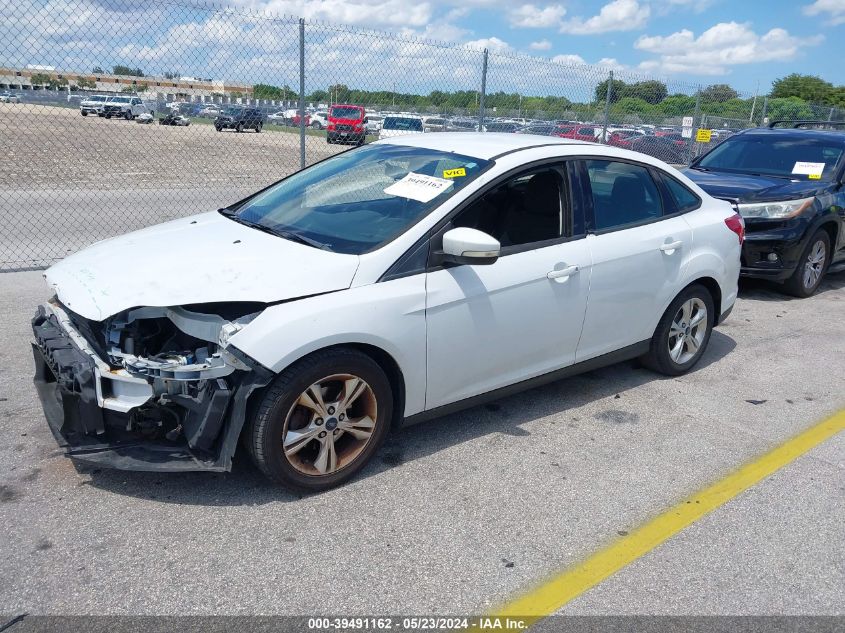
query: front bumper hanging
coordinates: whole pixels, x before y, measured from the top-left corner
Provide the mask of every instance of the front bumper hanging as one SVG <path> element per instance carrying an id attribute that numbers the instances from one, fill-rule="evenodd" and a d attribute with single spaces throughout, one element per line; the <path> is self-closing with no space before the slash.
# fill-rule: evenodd
<path id="1" fill-rule="evenodd" d="M 240 353 L 239 359 L 250 366 L 251 371 L 239 371 L 224 379 L 207 380 L 196 397 L 181 396 L 173 399 L 171 409 L 177 411 L 179 433 L 152 439 L 132 427 L 132 417 L 151 400 L 153 393 L 150 383 L 121 369 L 114 369 L 97 355 L 60 307 L 48 304 L 40 307 L 32 321 L 34 340 L 32 347 L 35 366 L 34 384 L 51 432 L 69 457 L 89 464 L 125 470 L 154 471 L 226 471 L 231 469 L 231 461 L 245 417 L 248 397 L 256 389 L 268 384 L 274 374 Z"/>

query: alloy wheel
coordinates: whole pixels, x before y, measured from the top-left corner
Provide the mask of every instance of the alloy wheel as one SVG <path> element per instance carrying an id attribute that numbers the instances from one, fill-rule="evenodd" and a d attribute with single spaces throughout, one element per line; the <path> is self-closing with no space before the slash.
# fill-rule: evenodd
<path id="1" fill-rule="evenodd" d="M 370 441 L 375 429 L 378 411 L 377 399 L 371 386 L 360 377 L 350 374 L 333 374 L 314 383 L 301 393 L 288 412 L 282 434 L 282 442 L 285 457 L 296 470 L 306 475 L 325 476 L 338 471 L 354 462 Z"/>
<path id="2" fill-rule="evenodd" d="M 815 287 L 823 273 L 826 260 L 826 248 L 825 244 L 822 240 L 818 240 L 812 247 L 805 261 L 803 276 L 803 283 L 805 288 L 809 290 Z"/>
<path id="3" fill-rule="evenodd" d="M 673 318 L 669 331 L 668 340 L 669 356 L 674 363 L 682 365 L 694 358 L 702 344 L 707 333 L 708 321 L 707 307 L 701 299 L 693 297 L 682 304 Z"/>

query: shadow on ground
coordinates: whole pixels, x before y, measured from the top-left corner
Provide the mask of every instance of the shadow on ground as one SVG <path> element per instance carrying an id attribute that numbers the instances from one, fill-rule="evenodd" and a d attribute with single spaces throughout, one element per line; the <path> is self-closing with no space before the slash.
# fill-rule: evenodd
<path id="1" fill-rule="evenodd" d="M 408 462 L 431 455 L 455 445 L 487 435 L 497 433 L 518 437 L 530 434 L 521 425 L 537 419 L 558 414 L 582 406 L 591 401 L 613 396 L 655 380 L 672 380 L 642 367 L 635 361 L 618 364 L 576 376 L 392 433 L 369 465 L 358 475 L 358 479 L 372 477 Z M 292 493 L 271 483 L 254 467 L 245 451 L 238 449 L 231 473 L 149 473 L 94 469 L 81 465 L 77 465 L 78 472 L 91 475 L 87 485 L 118 494 L 170 503 L 208 506 L 261 505 L 274 502 L 300 500 L 304 495 Z M 736 347 L 735 340 L 714 329 L 707 351 L 693 373 L 721 360 Z"/>

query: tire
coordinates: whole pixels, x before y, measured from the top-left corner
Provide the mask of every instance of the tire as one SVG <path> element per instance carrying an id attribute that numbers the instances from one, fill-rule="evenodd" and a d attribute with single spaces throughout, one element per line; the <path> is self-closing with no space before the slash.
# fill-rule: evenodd
<path id="1" fill-rule="evenodd" d="M 217 132 L 221 132 L 222 131 L 222 127 L 218 126 L 215 126 L 215 128 Z"/>
<path id="2" fill-rule="evenodd" d="M 327 144 L 334 144 L 335 140 L 334 142 L 333 138 L 327 135 L 326 140 L 327 140 Z"/>
<path id="3" fill-rule="evenodd" d="M 826 231 L 820 229 L 812 237 L 803 251 L 798 265 L 792 275 L 784 284 L 784 289 L 788 294 L 801 298 L 806 298 L 814 294 L 821 282 L 830 263 L 830 238 Z"/>
<path id="4" fill-rule="evenodd" d="M 83 117 L 87 117 L 87 112 L 83 110 L 82 109 L 81 114 Z"/>
<path id="5" fill-rule="evenodd" d="M 686 373 L 698 362 L 706 349 L 717 317 L 710 292 L 701 284 L 693 284 L 682 291 L 667 308 L 658 324 L 650 343 L 650 349 L 641 359 L 644 365 L 656 372 L 671 376 L 676 376 Z M 692 325 L 690 320 L 695 319 L 704 309 L 703 319 L 697 325 Z M 678 331 L 686 339 L 680 342 Z M 673 326 L 676 320 L 681 327 Z M 680 343 L 680 353 L 675 354 Z M 685 314 L 685 307 L 690 310 Z"/>
<path id="6" fill-rule="evenodd" d="M 126 111 L 124 114 L 124 118 L 127 120 L 131 120 L 134 118 L 131 112 L 132 111 Z"/>
<path id="7" fill-rule="evenodd" d="M 262 124 L 258 124 L 255 128 L 255 132 L 259 134 L 262 130 L 263 125 Z"/>
<path id="8" fill-rule="evenodd" d="M 106 114 L 104 115 L 103 116 L 107 119 L 111 119 L 111 114 Z"/>
<path id="9" fill-rule="evenodd" d="M 270 479 L 289 488 L 312 492 L 326 490 L 349 480 L 368 463 L 386 437 L 392 417 L 393 399 L 389 381 L 383 370 L 369 357 L 352 349 L 336 348 L 315 353 L 297 362 L 279 374 L 267 389 L 244 433 L 243 439 L 256 466 Z M 307 390 L 313 394 L 314 385 L 324 385 L 319 394 L 324 400 L 323 406 L 307 407 L 299 403 Z M 346 387 L 349 383 L 362 390 L 346 410 L 337 404 L 343 401 Z M 351 431 L 344 431 L 353 419 L 360 424 Z M 298 432 L 299 444 L 292 440 L 289 434 Z M 288 457 L 283 449 L 284 440 L 289 442 Z M 352 412 L 344 423 L 341 411 Z M 355 377 L 364 384 L 344 382 Z M 309 395 L 307 400 L 313 404 L 317 400 Z M 322 410 L 326 418 L 321 417 L 315 410 Z M 334 465 L 330 456 L 334 450 Z"/>
<path id="10" fill-rule="evenodd" d="M 240 122 L 236 124 L 235 131 L 238 133 L 242 133 L 243 131 L 243 123 Z"/>
<path id="11" fill-rule="evenodd" d="M 317 121 L 313 122 L 312 122 L 310 127 L 314 130 L 318 131 L 323 129 L 323 127 L 321 123 Z"/>

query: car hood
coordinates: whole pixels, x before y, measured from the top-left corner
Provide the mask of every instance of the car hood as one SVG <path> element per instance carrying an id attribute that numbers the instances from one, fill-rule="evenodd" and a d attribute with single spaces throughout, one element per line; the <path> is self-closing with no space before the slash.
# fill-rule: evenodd
<path id="1" fill-rule="evenodd" d="M 715 197 L 736 199 L 740 202 L 761 202 L 798 199 L 816 195 L 821 186 L 819 181 L 812 182 L 806 181 L 794 181 L 768 176 L 722 172 L 705 172 L 687 168 L 683 173 L 710 195 Z"/>
<path id="2" fill-rule="evenodd" d="M 359 256 L 333 253 L 294 242 L 236 223 L 215 211 L 162 224 L 97 243 L 57 263 L 44 273 L 48 285 L 54 289 L 60 301 L 83 317 L 99 321 L 129 308 L 144 306 L 176 306 L 189 304 L 240 301 L 269 303 L 349 288 L 359 264 Z"/>

